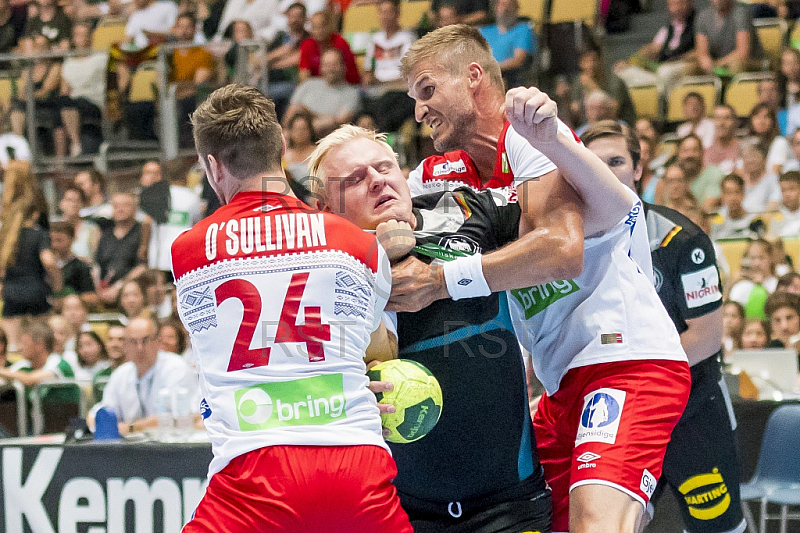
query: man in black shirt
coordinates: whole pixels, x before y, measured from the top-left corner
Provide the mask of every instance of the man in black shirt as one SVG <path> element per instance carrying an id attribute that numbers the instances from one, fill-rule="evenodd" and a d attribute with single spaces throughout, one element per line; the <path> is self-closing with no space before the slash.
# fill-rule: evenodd
<path id="1" fill-rule="evenodd" d="M 439 300 L 415 313 L 397 313 L 395 327 L 400 357 L 420 362 L 438 379 L 443 391 L 443 410 L 437 426 L 420 441 L 390 446 L 399 471 L 394 483 L 416 532 L 477 533 L 517 533 L 521 531 L 550 532 L 551 504 L 536 450 L 527 400 L 523 363 L 503 292 L 488 296 L 461 301 Z M 326 208 L 365 229 L 376 231 L 390 258 L 406 256 L 406 251 L 423 262 L 442 261 L 492 250 L 517 238 L 520 214 L 518 204 L 505 202 L 496 191 L 475 192 L 466 188 L 412 198 L 394 154 L 382 137 L 354 126 L 343 126 L 321 142 L 311 159 L 312 174 L 329 183 L 322 189 L 318 180 L 311 181 L 312 192 Z M 415 239 L 406 233 L 409 245 L 401 251 L 386 240 L 386 226 L 397 221 L 415 228 Z"/>
<path id="2" fill-rule="evenodd" d="M 57 266 L 61 269 L 63 281 L 63 289 L 55 297 L 60 298 L 72 294 L 77 294 L 85 305 L 91 306 L 96 304 L 98 300 L 91 272 L 91 266 L 74 256 L 71 249 L 75 234 L 74 226 L 67 222 L 52 222 L 50 230 L 51 249 L 55 256 Z"/>
<path id="3" fill-rule="evenodd" d="M 655 503 L 666 485 L 674 492 L 681 509 L 686 530 L 695 533 L 740 533 L 746 531 L 739 498 L 740 475 L 735 436 L 736 422 L 727 389 L 719 371 L 722 348 L 722 289 L 712 241 L 700 228 L 678 212 L 665 207 L 644 203 L 655 286 L 661 300 L 678 330 L 691 367 L 692 387 L 686 410 L 673 431 L 664 459 L 663 474 L 650 503 Z M 581 137 L 586 146 L 603 160 L 625 185 L 634 190 L 641 175 L 639 164 L 639 141 L 630 128 L 613 121 L 603 121 L 593 126 Z"/>

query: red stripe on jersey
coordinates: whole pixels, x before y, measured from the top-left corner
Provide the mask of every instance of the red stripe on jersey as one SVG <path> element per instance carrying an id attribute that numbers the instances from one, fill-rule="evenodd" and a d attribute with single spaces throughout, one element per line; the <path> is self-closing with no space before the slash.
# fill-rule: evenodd
<path id="1" fill-rule="evenodd" d="M 509 187 L 514 184 L 514 176 L 507 158 L 505 142 L 510 122 L 506 120 L 502 131 L 498 139 L 497 145 L 495 165 L 493 171 L 493 175 L 490 181 L 486 184 L 485 188 L 496 188 Z"/>
<path id="2" fill-rule="evenodd" d="M 175 280 L 189 272 L 219 261 L 252 257 L 277 256 L 319 251 L 340 251 L 348 254 L 377 273 L 378 266 L 376 238 L 341 217 L 315 210 L 295 198 L 280 194 L 256 191 L 238 193 L 232 201 L 179 236 L 172 245 L 173 269 Z"/>

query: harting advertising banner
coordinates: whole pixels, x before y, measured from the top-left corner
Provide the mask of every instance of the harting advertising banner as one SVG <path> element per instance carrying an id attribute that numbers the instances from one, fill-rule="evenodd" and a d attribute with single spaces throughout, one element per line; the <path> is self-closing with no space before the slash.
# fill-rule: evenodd
<path id="1" fill-rule="evenodd" d="M 2 477 L 0 488 L 0 532 L 13 533 L 178 533 L 190 517 L 205 492 L 207 470 L 211 455 L 210 444 L 169 444 L 155 443 L 81 444 L 60 446 L 27 444 L 16 445 L 12 442 L 0 445 L 0 473 Z"/>

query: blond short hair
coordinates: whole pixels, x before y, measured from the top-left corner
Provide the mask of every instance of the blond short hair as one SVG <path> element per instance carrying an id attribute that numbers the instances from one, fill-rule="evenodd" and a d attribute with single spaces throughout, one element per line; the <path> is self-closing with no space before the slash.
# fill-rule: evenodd
<path id="1" fill-rule="evenodd" d="M 473 27 L 465 24 L 456 24 L 447 26 L 434 30 L 415 42 L 401 60 L 401 72 L 404 78 L 408 78 L 410 74 L 420 63 L 428 61 L 454 75 L 461 75 L 465 73 L 469 64 L 474 62 L 480 65 L 487 74 L 492 84 L 504 91 L 504 83 L 499 65 L 493 56 L 489 44 L 479 31 Z"/>
<path id="2" fill-rule="evenodd" d="M 325 159 L 331 151 L 344 145 L 351 141 L 362 138 L 370 140 L 385 148 L 396 157 L 398 156 L 386 140 L 386 134 L 380 133 L 353 125 L 347 124 L 341 126 L 318 142 L 317 146 L 308 159 L 308 166 L 310 174 L 313 178 L 306 184 L 312 196 L 321 199 L 326 198 L 326 185 L 328 177 L 322 167 Z"/>

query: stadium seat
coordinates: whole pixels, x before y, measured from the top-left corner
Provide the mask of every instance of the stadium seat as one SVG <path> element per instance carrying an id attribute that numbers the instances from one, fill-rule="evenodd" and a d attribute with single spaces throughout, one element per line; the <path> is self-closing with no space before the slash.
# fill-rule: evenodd
<path id="1" fill-rule="evenodd" d="M 755 19 L 753 23 L 760 40 L 766 56 L 772 66 L 777 66 L 780 60 L 780 56 L 787 36 L 787 24 L 783 19 L 777 18 L 771 18 L 769 19 Z"/>
<path id="2" fill-rule="evenodd" d="M 5 111 L 8 111 L 10 108 L 10 103 L 13 95 L 14 89 L 14 79 L 7 77 L 0 77 L 0 103 Z"/>
<path id="3" fill-rule="evenodd" d="M 800 48 L 800 24 L 795 23 L 792 28 L 789 34 L 788 45 L 796 48 Z"/>
<path id="4" fill-rule="evenodd" d="M 108 19 L 99 23 L 93 32 L 92 37 L 92 49 L 96 51 L 108 51 L 111 45 L 125 40 L 125 29 L 126 23 L 124 19 Z"/>
<path id="5" fill-rule="evenodd" d="M 725 91 L 724 102 L 732 107 L 735 111 L 738 117 L 747 117 L 754 106 L 758 102 L 757 91 L 757 87 L 758 83 L 766 79 L 774 79 L 774 74 L 765 72 L 763 73 L 742 73 L 734 76 Z"/>
<path id="6" fill-rule="evenodd" d="M 158 85 L 158 72 L 155 63 L 143 63 L 138 67 L 133 75 L 130 83 L 129 102 L 154 102 L 156 99 L 156 89 Z"/>
<path id="7" fill-rule="evenodd" d="M 721 91 L 721 81 L 717 78 L 713 76 L 699 76 L 695 77 L 684 77 L 679 84 L 673 88 L 668 97 L 667 121 L 672 122 L 678 122 L 684 120 L 683 111 L 683 99 L 685 95 L 691 92 L 697 92 L 703 96 L 706 104 L 707 116 L 711 117 L 715 106 L 719 100 L 719 96 Z"/>
<path id="8" fill-rule="evenodd" d="M 627 87 L 630 95 L 637 117 L 644 118 L 658 119 L 660 115 L 659 110 L 659 94 L 657 86 L 654 84 L 649 85 L 633 86 Z"/>
<path id="9" fill-rule="evenodd" d="M 730 268 L 730 279 L 737 279 L 739 274 L 741 262 L 749 240 L 743 239 L 734 239 L 732 240 L 718 240 L 717 243 L 721 248 L 724 256 Z"/>
<path id="10" fill-rule="evenodd" d="M 786 524 L 789 518 L 796 519 L 800 518 L 800 514 L 788 514 L 788 506 L 800 505 L 800 492 L 797 488 L 800 484 L 800 462 L 796 457 L 796 443 L 800 441 L 800 404 L 791 404 L 778 407 L 769 417 L 763 438 L 755 474 L 750 481 L 741 485 L 741 495 L 743 510 L 751 530 L 756 530 L 749 507 L 749 502 L 755 501 L 760 503 L 761 517 L 758 532 L 767 533 L 766 523 L 768 519 L 781 518 L 781 532 L 787 531 Z M 768 503 L 781 505 L 781 515 L 771 515 L 766 512 Z"/>
<path id="11" fill-rule="evenodd" d="M 412 29 L 417 27 L 424 14 L 425 13 L 430 10 L 430 0 L 413 0 L 411 1 L 406 1 L 401 3 L 400 10 L 400 27 L 407 29 Z"/>
<path id="12" fill-rule="evenodd" d="M 599 2 L 592 0 L 585 0 L 581 1 L 571 0 L 551 0 L 550 5 L 550 13 L 547 21 L 552 24 L 580 21 L 590 28 L 594 27 L 596 22 Z"/>
<path id="13" fill-rule="evenodd" d="M 546 0 L 527 0 L 520 2 L 519 16 L 530 19 L 538 35 L 546 19 L 546 13 L 545 8 Z"/>
<path id="14" fill-rule="evenodd" d="M 380 30 L 380 26 L 377 8 L 376 4 L 369 4 L 365 5 L 352 5 L 345 11 L 342 29 L 342 33 L 356 33 L 365 32 L 370 33 Z"/>
<path id="15" fill-rule="evenodd" d="M 782 238 L 785 253 L 791 258 L 792 262 L 796 270 L 800 264 L 800 238 Z"/>

